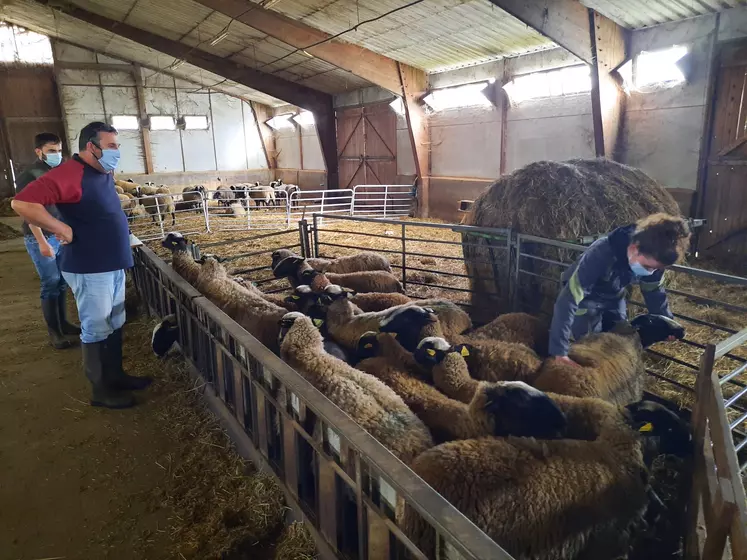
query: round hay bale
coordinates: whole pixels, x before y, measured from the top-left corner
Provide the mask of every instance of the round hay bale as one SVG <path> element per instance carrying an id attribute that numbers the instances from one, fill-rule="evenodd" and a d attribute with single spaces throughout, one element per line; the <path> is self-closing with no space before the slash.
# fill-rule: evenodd
<path id="1" fill-rule="evenodd" d="M 577 160 L 562 162 L 544 161 L 532 163 L 496 181 L 476 199 L 463 223 L 483 227 L 510 228 L 516 232 L 572 242 L 584 236 L 603 234 L 653 213 L 660 212 L 679 215 L 680 211 L 673 197 L 662 186 L 640 170 L 605 159 Z M 472 303 L 476 321 L 486 321 L 511 308 L 506 251 L 497 251 L 500 241 L 477 235 L 470 235 L 463 251 L 473 290 Z M 558 290 L 557 283 L 522 274 L 517 287 L 520 301 L 531 304 L 535 311 L 550 313 Z M 579 253 L 567 250 L 524 245 L 521 250 L 549 260 L 568 262 L 574 260 Z M 549 278 L 559 278 L 563 268 L 541 261 L 524 258 L 521 263 L 522 269 Z M 499 279 L 493 271 L 499 271 Z"/>

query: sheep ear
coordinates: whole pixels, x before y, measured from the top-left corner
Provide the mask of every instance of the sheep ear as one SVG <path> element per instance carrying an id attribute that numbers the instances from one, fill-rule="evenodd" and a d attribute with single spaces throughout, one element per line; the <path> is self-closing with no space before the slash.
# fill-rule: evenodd
<path id="1" fill-rule="evenodd" d="M 474 354 L 474 348 L 467 344 L 461 344 L 453 347 L 452 351 L 460 354 L 464 358 L 468 357 Z"/>

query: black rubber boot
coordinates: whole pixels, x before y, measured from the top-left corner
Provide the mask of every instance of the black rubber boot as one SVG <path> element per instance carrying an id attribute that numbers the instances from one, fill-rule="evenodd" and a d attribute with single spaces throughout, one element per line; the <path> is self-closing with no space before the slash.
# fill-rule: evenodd
<path id="1" fill-rule="evenodd" d="M 107 370 L 107 349 L 106 340 L 94 343 L 83 343 L 82 348 L 83 361 L 85 373 L 92 386 L 92 397 L 90 402 L 92 406 L 116 409 L 128 408 L 134 406 L 135 401 L 130 393 L 113 388 L 108 378 L 111 377 L 111 372 Z"/>
<path id="2" fill-rule="evenodd" d="M 66 339 L 61 331 L 58 312 L 58 302 L 57 298 L 48 298 L 46 299 L 41 299 L 41 306 L 44 318 L 47 325 L 50 343 L 54 348 L 59 350 L 71 347 L 72 343 Z"/>
<path id="3" fill-rule="evenodd" d="M 152 377 L 140 377 L 128 375 L 123 369 L 122 362 L 122 346 L 123 342 L 122 335 L 122 329 L 117 329 L 106 339 L 107 349 L 107 354 L 109 362 L 109 367 L 112 376 L 111 381 L 111 386 L 121 390 L 142 390 L 148 387 L 152 382 Z"/>
<path id="4" fill-rule="evenodd" d="M 67 313 L 66 298 L 67 294 L 63 291 L 57 299 L 58 307 L 58 313 L 60 329 L 63 335 L 70 336 L 79 336 L 81 333 L 81 329 L 73 324 L 68 322 L 67 317 Z"/>

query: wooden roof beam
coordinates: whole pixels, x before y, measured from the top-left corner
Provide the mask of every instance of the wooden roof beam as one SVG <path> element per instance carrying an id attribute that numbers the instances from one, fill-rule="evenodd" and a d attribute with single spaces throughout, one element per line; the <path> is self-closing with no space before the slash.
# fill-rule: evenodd
<path id="1" fill-rule="evenodd" d="M 251 3 L 247 0 L 195 0 L 201 4 L 219 12 L 311 55 L 369 81 L 374 84 L 398 95 L 402 94 L 398 65 L 411 75 L 422 74 L 421 79 L 425 79 L 425 71 L 398 62 L 368 49 L 340 39 L 331 39 L 331 35 L 301 22 Z M 323 42 L 315 46 L 310 45 Z"/>

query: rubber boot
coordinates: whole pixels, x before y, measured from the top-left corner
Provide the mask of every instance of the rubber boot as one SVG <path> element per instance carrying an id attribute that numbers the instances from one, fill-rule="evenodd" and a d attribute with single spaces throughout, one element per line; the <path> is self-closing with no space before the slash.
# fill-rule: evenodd
<path id="1" fill-rule="evenodd" d="M 68 348 L 72 346 L 71 342 L 65 339 L 60 329 L 60 325 L 58 311 L 58 302 L 57 298 L 41 299 L 41 306 L 44 318 L 47 325 L 50 343 L 54 348 L 59 350 Z"/>
<path id="2" fill-rule="evenodd" d="M 66 293 L 64 290 L 57 298 L 58 306 L 58 313 L 60 329 L 63 335 L 70 336 L 79 336 L 81 333 L 81 329 L 73 324 L 68 322 L 67 318 Z"/>
<path id="3" fill-rule="evenodd" d="M 112 377 L 110 385 L 116 389 L 125 390 L 142 390 L 148 387 L 152 382 L 152 377 L 140 377 L 128 375 L 123 369 L 122 362 L 122 346 L 123 342 L 122 335 L 122 329 L 117 329 L 106 339 L 107 349 L 107 357 Z"/>
<path id="4" fill-rule="evenodd" d="M 107 368 L 107 345 L 105 340 L 99 342 L 82 344 L 83 361 L 85 373 L 92 386 L 92 397 L 90 402 L 92 406 L 116 409 L 128 408 L 134 406 L 135 401 L 130 393 L 113 388 L 107 378 L 111 377 L 111 373 Z"/>

